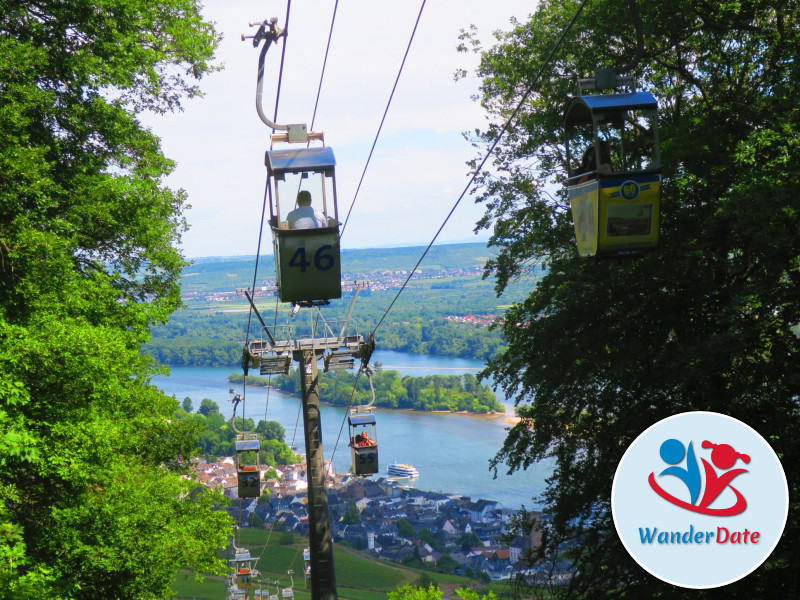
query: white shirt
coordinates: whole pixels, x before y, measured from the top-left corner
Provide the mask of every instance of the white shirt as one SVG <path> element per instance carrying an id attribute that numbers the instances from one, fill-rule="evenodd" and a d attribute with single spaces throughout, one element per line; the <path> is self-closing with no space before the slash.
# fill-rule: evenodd
<path id="1" fill-rule="evenodd" d="M 299 206 L 298 208 L 289 212 L 287 216 L 287 221 L 290 229 L 305 229 L 321 227 L 327 227 L 327 220 L 324 215 L 311 206 Z"/>

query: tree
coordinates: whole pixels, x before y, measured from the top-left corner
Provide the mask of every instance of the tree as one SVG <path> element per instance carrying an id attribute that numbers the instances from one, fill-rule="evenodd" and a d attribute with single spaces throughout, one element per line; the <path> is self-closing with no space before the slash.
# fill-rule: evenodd
<path id="1" fill-rule="evenodd" d="M 399 535 L 404 538 L 412 538 L 416 537 L 416 532 L 410 522 L 403 518 L 399 518 L 396 523 L 398 534 Z"/>
<path id="2" fill-rule="evenodd" d="M 293 533 L 289 531 L 285 530 L 285 526 L 284 530 L 281 534 L 279 541 L 279 545 L 290 545 L 294 544 L 295 538 Z"/>
<path id="3" fill-rule="evenodd" d="M 178 568 L 186 565 L 200 572 L 221 572 L 225 566 L 215 552 L 225 546 L 229 519 L 214 507 L 224 499 L 182 476 L 199 431 L 195 422 L 174 420 L 175 403 L 150 385 L 154 365 L 139 349 L 154 324 L 162 322 L 181 303 L 177 277 L 185 263 L 175 246 L 183 229 L 184 192 L 164 188 L 163 179 L 175 166 L 161 152 L 159 140 L 137 119 L 139 110 L 162 112 L 178 108 L 183 100 L 197 94 L 196 80 L 209 72 L 218 36 L 202 18 L 195 0 L 142 1 L 88 0 L 81 2 L 0 0 L 0 509 L 0 597 L 139 598 L 165 597 Z"/>
<path id="4" fill-rule="evenodd" d="M 444 542 L 440 539 L 438 539 L 430 529 L 426 528 L 421 528 L 417 534 L 420 540 L 424 542 L 433 548 L 433 549 L 441 551 L 444 547 Z"/>
<path id="5" fill-rule="evenodd" d="M 800 342 L 790 328 L 800 320 L 800 199 L 795 191 L 800 160 L 800 119 L 795 100 L 800 91 L 798 3 L 777 1 L 636 3 L 641 17 L 642 55 L 630 73 L 659 99 L 663 175 L 660 248 L 640 258 L 600 261 L 578 258 L 564 184 L 565 173 L 561 123 L 566 97 L 574 92 L 576 78 L 590 75 L 597 66 L 621 67 L 633 59 L 638 45 L 626 3 L 603 0 L 587 4 L 572 29 L 566 30 L 579 2 L 541 3 L 530 21 L 517 24 L 483 52 L 478 74 L 483 77 L 481 101 L 492 123 L 474 139 L 483 148 L 496 141 L 504 124 L 529 86 L 535 87 L 495 151 L 493 172 L 476 178 L 486 211 L 477 228 L 491 230 L 491 243 L 499 252 L 487 266 L 499 293 L 536 263 L 546 264 L 547 272 L 527 298 L 511 307 L 501 328 L 509 347 L 489 362 L 485 374 L 517 402 L 521 420 L 510 432 L 494 463 L 515 471 L 552 456 L 556 466 L 542 499 L 553 516 L 543 527 L 543 545 L 533 558 L 554 563 L 562 549 L 577 568 L 573 579 L 552 593 L 574 598 L 625 597 L 708 598 L 710 593 L 673 587 L 649 577 L 632 561 L 615 535 L 610 513 L 610 492 L 614 471 L 628 444 L 655 421 L 683 411 L 710 410 L 734 416 L 760 431 L 782 458 L 792 497 L 788 523 L 780 544 L 761 568 L 725 589 L 726 598 L 800 596 L 793 565 L 799 553 L 797 444 Z M 566 39 L 549 64 L 543 61 L 563 33 Z M 479 43 L 474 33 L 465 33 L 465 48 Z M 542 80 L 533 78 L 543 68 Z"/>
<path id="6" fill-rule="evenodd" d="M 257 512 L 252 512 L 247 519 L 247 523 L 249 527 L 254 528 L 264 528 L 264 524 L 262 520 L 256 513 Z"/>
<path id="7" fill-rule="evenodd" d="M 295 464 L 300 461 L 300 457 L 292 452 L 291 449 L 285 442 L 276 440 L 266 440 L 261 442 L 261 463 L 271 465 L 282 465 Z"/>
<path id="8" fill-rule="evenodd" d="M 388 600 L 439 600 L 443 597 L 442 590 L 433 583 L 426 585 L 412 585 L 408 584 L 396 590 L 390 591 L 387 595 Z M 496 600 L 496 596 L 492 591 L 483 596 L 467 588 L 462 588 L 456 591 L 456 597 L 465 600 Z M 420 580 L 428 575 L 424 572 Z"/>
<path id="9" fill-rule="evenodd" d="M 183 410 L 187 412 L 187 413 L 191 413 L 193 410 L 193 405 L 191 397 L 186 396 L 183 400 L 182 405 Z"/>
<path id="10" fill-rule="evenodd" d="M 207 398 L 203 398 L 200 405 L 198 409 L 198 413 L 204 416 L 209 416 L 219 414 L 219 406 L 216 402 L 211 399 Z"/>
<path id="11" fill-rule="evenodd" d="M 452 573 L 459 567 L 459 563 L 448 554 L 444 554 L 444 555 L 440 557 L 436 564 L 438 570 L 444 573 Z"/>
<path id="12" fill-rule="evenodd" d="M 464 532 L 460 537 L 458 541 L 459 546 L 461 547 L 462 551 L 467 552 L 472 548 L 478 547 L 482 545 L 481 540 L 474 532 L 470 531 L 471 532 Z"/>
<path id="13" fill-rule="evenodd" d="M 256 433 L 262 435 L 265 440 L 273 440 L 284 441 L 285 437 L 285 429 L 278 421 L 269 421 L 259 420 L 258 424 L 255 429 Z"/>
<path id="14" fill-rule="evenodd" d="M 354 503 L 350 502 L 348 505 L 342 518 L 342 522 L 345 524 L 359 524 L 361 521 L 360 512 L 358 508 Z"/>

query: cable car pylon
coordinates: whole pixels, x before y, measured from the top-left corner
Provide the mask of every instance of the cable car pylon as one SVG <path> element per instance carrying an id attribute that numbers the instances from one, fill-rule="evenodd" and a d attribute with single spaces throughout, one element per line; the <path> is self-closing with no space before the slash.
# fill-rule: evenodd
<path id="1" fill-rule="evenodd" d="M 269 202 L 269 223 L 273 236 L 278 300 L 293 304 L 295 313 L 300 307 L 318 307 L 342 296 L 338 211 L 335 175 L 336 162 L 331 148 L 326 146 L 323 132 L 309 132 L 305 124 L 280 125 L 268 118 L 261 106 L 266 55 L 270 46 L 286 36 L 286 31 L 278 26 L 278 20 L 273 18 L 259 23 L 249 23 L 259 28 L 253 37 L 242 35 L 242 40 L 251 39 L 257 49 L 261 43 L 258 65 L 256 107 L 260 120 L 272 130 L 270 149 L 264 154 L 267 171 L 266 197 Z M 356 290 L 344 323 L 338 334 L 327 328 L 323 336 L 298 339 L 281 339 L 271 333 L 255 306 L 252 289 L 244 292 L 262 327 L 266 338 L 259 341 L 246 341 L 241 364 L 246 377 L 250 368 L 258 366 L 262 374 L 288 373 L 293 360 L 299 364 L 308 481 L 309 549 L 311 600 L 337 600 L 332 540 L 329 520 L 322 438 L 318 373 L 318 362 L 323 359 L 325 370 L 351 368 L 364 354 L 364 338 L 357 333 L 348 335 L 347 328 L 360 285 L 356 285 Z M 275 144 L 296 143 L 321 142 L 322 146 L 295 149 L 275 148 Z M 296 202 L 299 207 L 290 211 Z"/>

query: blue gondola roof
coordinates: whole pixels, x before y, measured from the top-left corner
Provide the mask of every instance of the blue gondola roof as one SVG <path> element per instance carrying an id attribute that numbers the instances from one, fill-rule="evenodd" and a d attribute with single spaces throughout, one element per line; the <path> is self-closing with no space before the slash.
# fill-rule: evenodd
<path id="1" fill-rule="evenodd" d="M 260 449 L 260 444 L 258 439 L 252 439 L 250 440 L 235 440 L 235 446 L 236 452 L 247 451 L 256 451 Z"/>
<path id="2" fill-rule="evenodd" d="M 332 172 L 336 164 L 333 151 L 329 146 L 319 148 L 307 148 L 292 150 L 271 150 L 266 152 L 265 162 L 268 169 L 274 174 L 308 172 Z"/>
<path id="3" fill-rule="evenodd" d="M 348 417 L 349 423 L 356 426 L 370 424 L 375 424 L 377 419 L 371 414 L 364 414 L 362 415 L 355 415 Z"/>
<path id="4" fill-rule="evenodd" d="M 641 92 L 614 94 L 599 94 L 578 96 L 571 99 L 565 112 L 565 119 L 567 123 L 591 121 L 591 114 L 611 112 L 620 112 L 630 110 L 657 110 L 657 99 L 648 92 Z"/>

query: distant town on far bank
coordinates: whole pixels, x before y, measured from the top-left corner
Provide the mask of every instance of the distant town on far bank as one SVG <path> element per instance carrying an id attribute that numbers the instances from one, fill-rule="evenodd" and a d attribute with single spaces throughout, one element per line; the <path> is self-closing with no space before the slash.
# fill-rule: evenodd
<path id="1" fill-rule="evenodd" d="M 431 248 L 376 333 L 377 348 L 412 353 L 483 360 L 496 354 L 503 346 L 499 331 L 491 329 L 488 325 L 500 321 L 508 306 L 523 299 L 535 285 L 541 271 L 537 266 L 497 298 L 491 276 L 484 278 L 485 266 L 494 252 L 483 243 L 435 245 Z M 153 328 L 153 339 L 144 347 L 158 362 L 172 366 L 237 366 L 241 359 L 241 351 L 249 319 L 242 315 L 251 309 L 241 290 L 255 286 L 254 295 L 258 309 L 279 325 L 287 322 L 291 305 L 278 303 L 274 295 L 275 275 L 272 255 L 259 258 L 257 274 L 255 256 L 200 258 L 187 267 L 181 277 L 182 298 L 185 307 L 174 314 L 169 323 Z M 423 247 L 350 250 L 341 250 L 343 297 L 322 308 L 322 314 L 327 321 L 343 320 L 353 294 L 355 281 L 363 284 L 351 316 L 361 332 L 373 331 L 424 251 Z M 313 324 L 308 311 L 302 311 L 292 322 L 296 334 L 310 333 Z"/>

